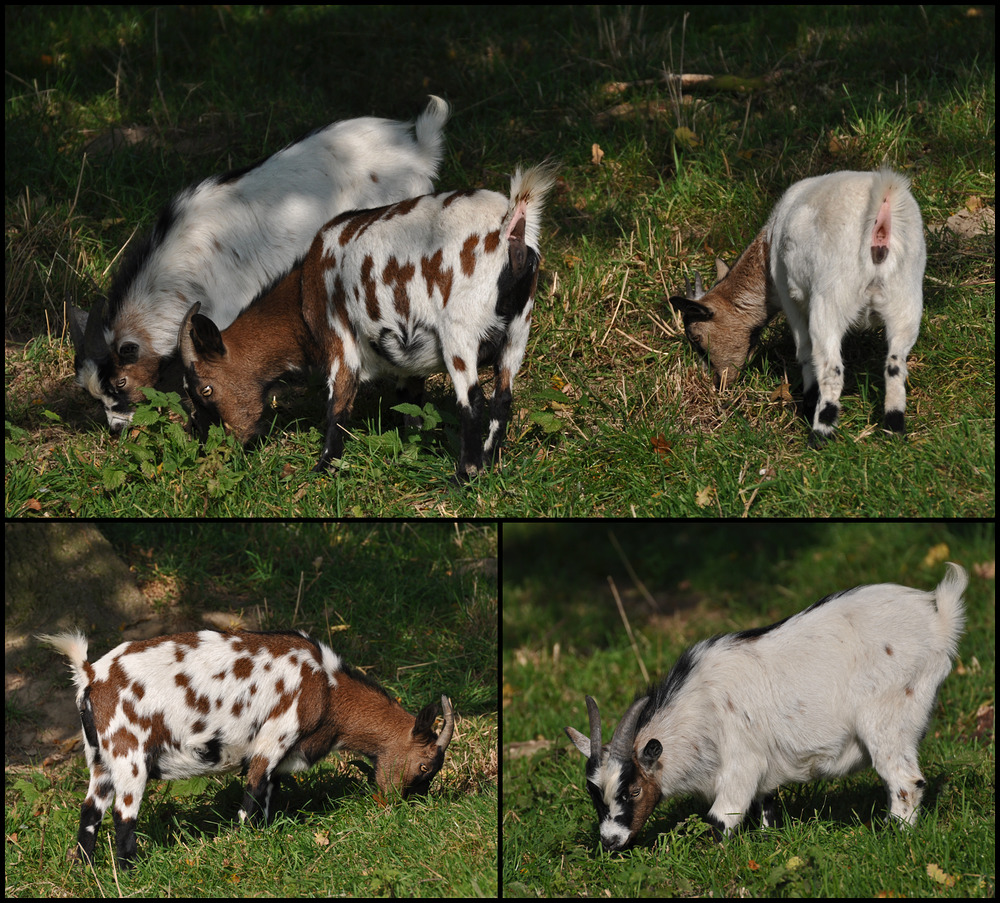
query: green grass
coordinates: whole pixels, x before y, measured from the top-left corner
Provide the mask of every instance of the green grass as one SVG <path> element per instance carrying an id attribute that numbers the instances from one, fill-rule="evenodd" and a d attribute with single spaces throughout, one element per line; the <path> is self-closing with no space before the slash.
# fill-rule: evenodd
<path id="1" fill-rule="evenodd" d="M 257 629 L 303 628 L 384 685 L 411 713 L 448 693 L 460 718 L 443 767 L 426 798 L 380 805 L 351 754 L 333 755 L 282 782 L 272 823 L 259 831 L 240 827 L 237 815 L 245 784 L 237 774 L 150 782 L 138 817 L 138 862 L 133 873 L 121 874 L 114 863 L 112 818 L 107 814 L 99 832 L 95 871 L 67 863 L 64 854 L 74 846 L 88 776 L 80 747 L 45 764 L 7 759 L 5 784 L 6 888 L 9 897 L 124 893 L 142 896 L 495 896 L 497 891 L 497 586 L 495 576 L 498 531 L 494 525 L 416 524 L 185 524 L 103 523 L 100 528 L 132 570 L 149 604 L 148 615 L 180 624 L 201 624 L 204 613 L 247 619 Z M 73 598 L 54 599 L 46 612 L 8 593 L 8 670 L 31 682 L 51 681 L 51 699 L 72 697 L 72 686 L 60 659 L 37 646 L 30 636 L 82 619 Z M 111 613 L 98 624 L 81 624 L 91 641 L 92 660 L 120 642 L 120 621 Z M 15 691 L 5 701 L 7 729 L 36 717 Z M 34 525 L 12 524 L 7 532 L 34 529 Z"/>
<path id="2" fill-rule="evenodd" d="M 968 207 L 993 209 L 995 190 L 995 61 L 993 8 L 701 7 L 687 15 L 671 8 L 410 9 L 285 7 L 16 9 L 7 16 L 5 43 L 6 514 L 11 515 L 268 515 L 278 512 L 315 516 L 991 516 L 995 508 L 995 253 L 993 233 L 958 237 L 942 224 Z M 323 428 L 324 398 L 320 384 L 280 392 L 275 427 L 261 447 L 245 454 L 218 438 L 205 456 L 175 427 L 185 420 L 179 402 L 161 403 L 122 444 L 108 438 L 99 406 L 73 384 L 72 352 L 61 323 L 66 298 L 87 307 L 107 287 L 122 247 L 178 189 L 208 174 L 252 162 L 319 124 L 368 113 L 412 119 L 433 91 L 453 104 L 440 186 L 503 189 L 515 164 L 554 157 L 562 166 L 543 230 L 543 265 L 529 348 L 515 388 L 514 413 L 501 472 L 484 475 L 463 492 L 450 486 L 458 446 L 453 391 L 442 377 L 429 386 L 433 413 L 422 432 L 396 435 L 389 400 L 376 385 L 359 404 L 342 469 L 314 476 Z M 817 452 L 806 447 L 807 429 L 795 410 L 802 384 L 789 331 L 779 317 L 737 383 L 719 394 L 664 299 L 696 271 L 712 275 L 715 255 L 731 261 L 754 236 L 785 187 L 802 176 L 887 163 L 909 174 L 929 232 L 924 323 L 910 360 L 908 440 L 896 443 L 881 431 L 883 331 L 848 336 L 840 440 Z M 717 76 L 712 85 L 674 93 L 663 70 Z"/>
<path id="3" fill-rule="evenodd" d="M 504 686 L 503 877 L 505 896 L 908 896 L 992 896 L 995 892 L 995 750 L 992 724 L 995 695 L 995 531 L 993 525 L 889 524 L 648 525 L 618 524 L 507 525 L 504 530 Z M 745 828 L 719 844 L 704 819 L 711 803 L 683 796 L 660 803 L 630 851 L 611 855 L 600 848 L 594 810 L 585 787 L 585 761 L 562 732 L 566 724 L 587 731 L 584 695 L 594 695 L 600 707 L 606 740 L 644 680 L 606 580 L 610 575 L 620 591 L 640 655 L 653 681 L 663 677 L 685 647 L 714 634 L 774 623 L 834 591 L 860 584 L 889 581 L 930 589 L 941 580 L 945 560 L 956 560 L 969 570 L 968 621 L 954 670 L 943 685 L 920 759 L 929 786 L 916 827 L 904 833 L 885 826 L 886 792 L 872 769 L 837 780 L 785 786 L 779 793 L 779 828 Z"/>

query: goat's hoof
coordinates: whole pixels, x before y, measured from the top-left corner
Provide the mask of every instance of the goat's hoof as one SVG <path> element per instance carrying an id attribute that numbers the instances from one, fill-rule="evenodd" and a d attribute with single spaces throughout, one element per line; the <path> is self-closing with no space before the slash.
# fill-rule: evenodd
<path id="1" fill-rule="evenodd" d="M 827 433 L 823 433 L 816 430 L 812 429 L 809 436 L 808 443 L 809 447 L 815 449 L 820 449 L 824 447 L 833 439 L 835 434 L 833 432 Z"/>
<path id="2" fill-rule="evenodd" d="M 906 432 L 903 411 L 890 411 L 885 414 L 884 423 L 885 430 L 891 431 L 895 435 L 905 439 Z"/>

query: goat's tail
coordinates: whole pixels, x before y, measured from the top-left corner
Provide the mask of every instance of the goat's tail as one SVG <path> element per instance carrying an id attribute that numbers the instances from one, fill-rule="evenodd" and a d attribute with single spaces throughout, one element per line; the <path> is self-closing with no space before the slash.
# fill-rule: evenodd
<path id="1" fill-rule="evenodd" d="M 873 207 L 874 221 L 870 235 L 870 251 L 872 262 L 877 265 L 883 263 L 890 255 L 891 249 L 899 245 L 901 241 L 909 241 L 906 237 L 902 238 L 897 234 L 900 229 L 909 231 L 912 227 L 910 212 L 906 210 L 906 201 L 910 196 L 910 183 L 908 178 L 884 166 L 876 175 L 872 190 L 871 203 Z M 902 213 L 905 222 L 899 223 L 898 219 Z M 897 258 L 900 253 L 898 248 L 895 252 Z"/>
<path id="2" fill-rule="evenodd" d="M 81 633 L 77 631 L 53 635 L 37 635 L 38 640 L 49 645 L 68 658 L 74 681 L 80 693 L 91 683 L 92 668 L 87 660 L 88 648 L 88 639 Z"/>
<path id="3" fill-rule="evenodd" d="M 450 111 L 448 103 L 441 98 L 430 94 L 428 104 L 424 111 L 417 119 L 415 125 L 415 133 L 420 152 L 431 165 L 431 176 L 435 175 L 442 156 L 443 148 L 443 128 L 449 117 Z"/>
<path id="4" fill-rule="evenodd" d="M 968 584 L 967 572 L 958 564 L 948 562 L 948 571 L 935 591 L 936 604 L 940 621 L 940 631 L 943 638 L 948 642 L 949 654 L 953 658 L 956 652 L 958 643 L 964 628 L 965 614 L 962 596 Z"/>
<path id="5" fill-rule="evenodd" d="M 509 236 L 522 217 L 525 221 L 524 239 L 527 246 L 537 250 L 539 246 L 539 236 L 542 212 L 547 194 L 555 183 L 557 167 L 556 163 L 546 162 L 524 170 L 518 167 L 511 180 L 510 201 L 507 215 L 504 222 L 504 234 Z"/>

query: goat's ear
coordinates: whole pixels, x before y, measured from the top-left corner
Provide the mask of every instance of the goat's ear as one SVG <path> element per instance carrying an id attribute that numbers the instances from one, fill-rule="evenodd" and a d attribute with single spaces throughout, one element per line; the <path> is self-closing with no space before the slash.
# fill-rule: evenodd
<path id="1" fill-rule="evenodd" d="M 646 771 L 651 771 L 662 753 L 662 744 L 657 739 L 651 739 L 639 754 L 638 759 L 639 765 Z"/>
<path id="2" fill-rule="evenodd" d="M 438 704 L 432 703 L 420 710 L 416 717 L 412 733 L 415 739 L 419 739 L 428 742 L 434 742 L 436 736 L 433 730 L 434 721 L 438 713 Z"/>
<path id="3" fill-rule="evenodd" d="M 181 329 L 180 345 L 183 359 L 188 362 L 196 357 L 203 358 L 217 358 L 226 356 L 226 349 L 219 328 L 210 318 L 197 312 L 197 305 L 186 317 Z"/>
<path id="4" fill-rule="evenodd" d="M 118 349 L 118 357 L 121 365 L 138 363 L 139 358 L 139 347 L 137 343 L 133 342 L 125 342 L 120 345 Z"/>
<path id="5" fill-rule="evenodd" d="M 670 304 L 684 315 L 685 322 L 692 321 L 710 320 L 714 317 L 714 312 L 699 302 L 680 296 L 672 296 L 668 299 Z"/>

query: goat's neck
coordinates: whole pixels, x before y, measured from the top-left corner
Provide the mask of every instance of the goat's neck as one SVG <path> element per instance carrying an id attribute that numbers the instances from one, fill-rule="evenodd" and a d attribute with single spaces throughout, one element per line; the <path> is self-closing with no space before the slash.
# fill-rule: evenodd
<path id="1" fill-rule="evenodd" d="M 361 681 L 338 675 L 337 706 L 338 746 L 371 757 L 377 757 L 382 754 L 401 736 L 411 736 L 416 717 L 406 712 L 401 706 L 387 698 L 381 691 Z"/>
<path id="2" fill-rule="evenodd" d="M 311 335 L 302 316 L 301 297 L 301 270 L 297 267 L 267 295 L 251 304 L 230 326 L 224 336 L 227 346 L 241 350 L 234 357 L 255 360 L 259 365 L 258 377 L 262 379 L 276 379 L 286 372 L 304 368 L 311 359 L 313 346 Z"/>
<path id="3" fill-rule="evenodd" d="M 759 309 L 762 303 L 770 310 L 778 309 L 778 301 L 770 271 L 769 260 L 770 247 L 766 234 L 766 229 L 762 229 L 751 243 L 740 256 L 725 278 L 731 302 L 738 308 L 747 309 Z"/>

